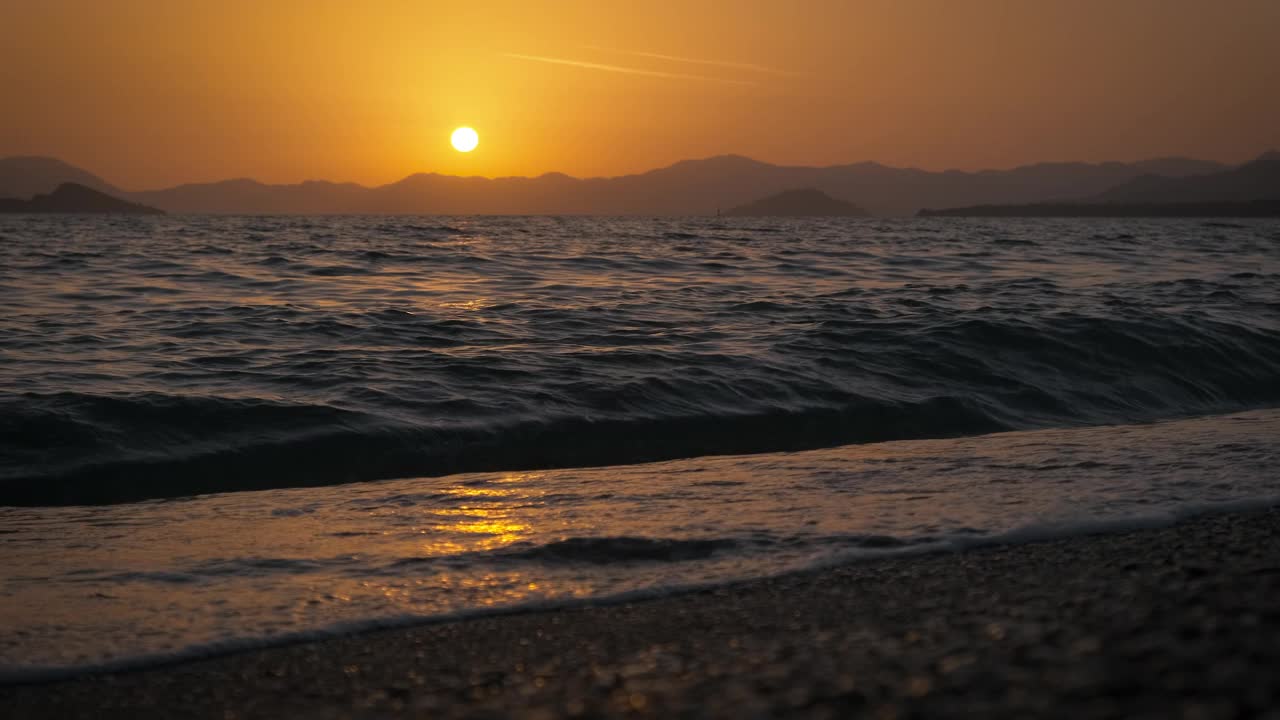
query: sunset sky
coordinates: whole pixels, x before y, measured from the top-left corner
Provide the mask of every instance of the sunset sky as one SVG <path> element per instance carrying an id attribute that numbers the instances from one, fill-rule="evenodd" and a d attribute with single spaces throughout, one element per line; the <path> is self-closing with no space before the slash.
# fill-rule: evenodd
<path id="1" fill-rule="evenodd" d="M 363 3 L 325 0 L 46 0 L 7 4 L 0 28 L 0 70 L 5 102 L 0 118 L 0 154 L 53 154 L 131 190 L 245 175 L 276 183 L 321 178 L 379 185 L 418 171 L 497 176 L 559 171 L 581 176 L 639 172 L 686 158 L 737 153 L 780 164 L 831 164 L 869 160 L 930 169 L 1004 167 L 1043 160 L 1129 160 L 1173 154 L 1240 162 L 1280 143 L 1280 2 L 1272 0 L 883 0 L 680 2 L 579 2 L 375 0 Z M 477 128 L 481 146 L 469 155 L 452 150 L 448 135 L 460 124 Z"/>

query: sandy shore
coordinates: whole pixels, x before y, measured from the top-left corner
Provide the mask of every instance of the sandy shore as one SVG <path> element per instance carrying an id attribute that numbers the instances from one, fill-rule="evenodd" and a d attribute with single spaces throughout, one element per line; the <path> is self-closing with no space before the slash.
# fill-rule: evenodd
<path id="1" fill-rule="evenodd" d="M 1023 717 L 1280 718 L 1280 510 L 1201 518 L 1164 529 L 853 564 L 836 569 L 632 604 L 574 609 L 440 624 L 241 654 L 172 667 L 35 686 L 0 688 L 0 715 L 11 718 L 453 717 Z"/>

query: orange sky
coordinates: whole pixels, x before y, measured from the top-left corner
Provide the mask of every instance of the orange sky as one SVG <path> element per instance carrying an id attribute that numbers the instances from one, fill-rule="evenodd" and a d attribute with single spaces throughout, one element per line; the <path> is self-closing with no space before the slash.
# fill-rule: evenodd
<path id="1" fill-rule="evenodd" d="M 1002 167 L 1042 160 L 1127 160 L 1174 154 L 1240 162 L 1280 142 L 1280 0 L 743 0 L 715 2 L 343 0 L 42 0 L 6 6 L 0 30 L 0 155 L 46 153 L 85 167 L 130 190 L 245 175 L 277 183 L 319 178 L 384 184 L 416 171 L 489 175 L 530 175 L 555 170 L 577 175 L 612 175 L 645 170 L 685 158 L 734 152 L 784 164 L 829 164 L 867 160 L 932 169 Z M 447 135 L 461 123 L 478 129 L 482 146 L 469 156 L 452 151 Z"/>

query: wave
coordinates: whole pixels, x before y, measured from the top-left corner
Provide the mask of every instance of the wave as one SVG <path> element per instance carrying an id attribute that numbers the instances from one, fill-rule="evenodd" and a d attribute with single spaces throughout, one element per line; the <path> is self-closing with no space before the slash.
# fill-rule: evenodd
<path id="1" fill-rule="evenodd" d="M 501 382 L 487 395 L 411 398 L 364 387 L 349 388 L 345 404 L 303 404 L 260 398 L 155 394 L 21 393 L 0 397 L 0 503 L 14 505 L 101 504 L 210 493 L 472 472 L 630 464 L 697 456 L 789 451 L 865 442 L 960 436 L 1055 425 L 1133 422 L 1263 407 L 1280 401 L 1280 334 L 1230 322 L 1181 318 L 1119 319 L 1064 316 L 1048 320 L 975 318 L 931 324 L 827 320 L 793 335 L 773 348 L 790 365 L 712 354 L 675 356 L 639 348 L 590 358 L 610 371 L 588 380 L 560 382 L 459 358 L 457 372 Z"/>
<path id="2" fill-rule="evenodd" d="M 542 545 L 530 546 L 515 545 L 504 549 L 498 556 L 506 559 L 539 561 L 560 564 L 610 564 L 632 562 L 680 562 L 707 558 L 718 552 L 734 549 L 738 545 L 734 541 L 717 539 L 693 539 L 687 540 L 634 537 L 574 537 Z"/>
<path id="3" fill-rule="evenodd" d="M 703 455 L 772 452 L 883 440 L 942 437 L 1066 425 L 1127 423 L 1265 407 L 1280 402 L 1280 302 L 1274 228 L 1264 223 L 1209 229 L 1198 223 L 1038 222 L 940 226 L 923 222 L 718 221 L 599 218 L 175 218 L 127 232 L 86 218 L 68 238 L 64 226 L 23 226 L 0 251 L 0 368 L 0 504 L 82 504 L 464 472 L 623 464 Z"/>
<path id="4" fill-rule="evenodd" d="M 72 460 L 39 462 L 34 473 L 28 464 L 8 460 L 0 477 L 0 503 L 11 505 L 61 505 L 114 503 L 222 492 L 325 485 L 368 480 L 487 471 L 524 470 L 628 464 L 698 456 L 806 449 L 856 442 L 953 435 L 1007 429 L 976 412 L 947 401 L 751 414 L 603 420 L 569 417 L 520 422 L 498 422 L 486 427 L 416 427 L 391 423 L 380 426 L 344 421 L 316 423 L 304 429 L 282 430 L 277 423 L 255 415 L 254 404 L 205 397 L 210 413 L 174 413 L 167 427 L 127 427 L 128 421 L 117 433 L 133 435 L 129 442 L 99 448 L 101 435 L 90 425 L 48 413 L 10 412 L 0 431 L 0 441 L 11 446 L 23 441 L 53 453 L 83 456 Z M 210 437 L 214 429 L 201 423 L 203 418 L 224 416 L 230 407 L 245 415 L 245 428 Z M 294 407 L 297 417 L 341 418 L 332 408 Z M 138 401 L 139 415 L 151 416 L 150 400 Z"/>

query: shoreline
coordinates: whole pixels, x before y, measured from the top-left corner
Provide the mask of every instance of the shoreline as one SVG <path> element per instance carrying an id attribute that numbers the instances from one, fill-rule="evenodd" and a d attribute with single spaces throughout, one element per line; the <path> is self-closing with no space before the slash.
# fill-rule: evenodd
<path id="1" fill-rule="evenodd" d="M 250 653 L 262 652 L 359 636 L 398 632 L 431 626 L 549 613 L 558 613 L 662 601 L 686 595 L 705 593 L 731 593 L 738 589 L 824 573 L 848 566 L 889 561 L 898 562 L 935 555 L 952 556 L 977 550 L 1022 546 L 1162 529 L 1219 515 L 1263 513 L 1274 507 L 1280 512 L 1280 494 L 1188 506 L 1171 512 L 1114 519 L 1024 526 L 1003 533 L 868 550 L 837 559 L 826 559 L 810 565 L 764 575 L 631 590 L 616 594 L 571 598 L 559 598 L 490 607 L 478 607 L 439 614 L 358 620 L 282 635 L 234 638 L 174 651 L 130 656 L 97 664 L 33 666 L 0 665 L 0 692 L 9 687 L 49 685 L 77 681 L 99 676 L 156 671 Z"/>
<path id="2" fill-rule="evenodd" d="M 1280 661 L 1280 508 L 1194 517 L 1168 527 L 861 561 L 824 569 L 647 599 L 438 622 L 248 651 L 152 668 L 0 688 L 0 702 L 9 717 L 551 717 L 579 716 L 724 717 L 1082 716 L 1223 717 L 1280 711 L 1280 690 L 1270 689 Z"/>

